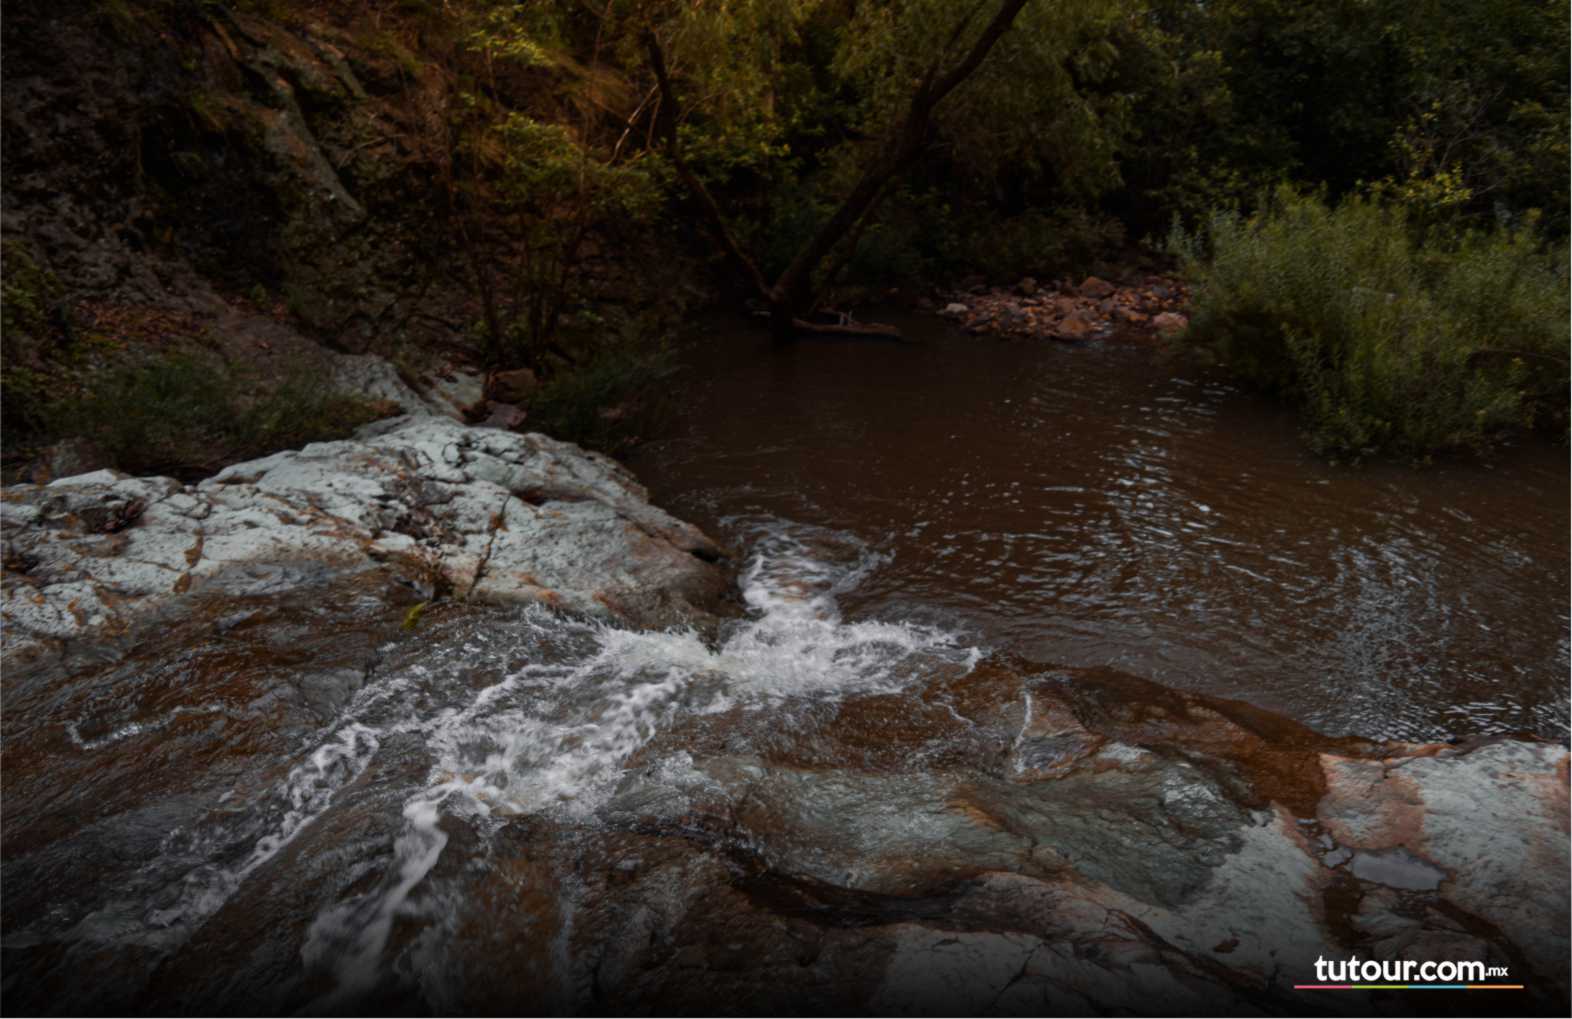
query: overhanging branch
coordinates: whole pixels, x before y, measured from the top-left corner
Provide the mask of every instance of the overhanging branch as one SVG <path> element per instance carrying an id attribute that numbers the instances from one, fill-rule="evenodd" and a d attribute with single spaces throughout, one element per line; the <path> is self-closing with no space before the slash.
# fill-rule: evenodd
<path id="1" fill-rule="evenodd" d="M 669 76 L 663 51 L 654 30 L 645 29 L 644 39 L 649 61 L 656 78 L 662 100 L 657 109 L 656 118 L 665 137 L 667 152 L 679 176 L 703 208 L 711 229 L 727 255 L 754 287 L 761 298 L 770 300 L 771 289 L 756 266 L 732 236 L 721 209 L 701 180 L 691 170 L 682 155 L 677 125 L 680 115 L 680 106 Z"/>

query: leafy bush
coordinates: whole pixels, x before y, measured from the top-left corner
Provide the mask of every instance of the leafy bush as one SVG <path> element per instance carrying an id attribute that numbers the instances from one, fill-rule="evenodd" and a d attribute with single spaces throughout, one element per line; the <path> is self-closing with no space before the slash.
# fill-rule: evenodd
<path id="1" fill-rule="evenodd" d="M 3 276 L 0 286 L 0 414 L 6 428 L 24 431 L 37 426 L 47 393 L 46 379 L 38 368 L 52 347 L 59 346 L 56 326 L 51 320 L 51 308 L 63 295 L 58 278 L 38 264 L 23 245 L 8 241 L 0 252 Z"/>
<path id="2" fill-rule="evenodd" d="M 317 441 L 341 438 L 379 415 L 379 408 L 365 400 L 333 390 L 324 373 L 304 364 L 291 366 L 273 383 L 246 373 L 233 373 L 214 361 L 182 353 L 171 353 L 152 361 L 119 366 L 94 379 L 83 394 L 59 401 L 47 411 L 47 434 L 53 438 L 75 437 L 87 440 L 121 470 L 134 474 L 159 474 L 189 480 L 205 476 L 228 464 Z"/>
<path id="3" fill-rule="evenodd" d="M 505 218 L 512 257 L 499 301 L 501 318 L 487 354 L 494 363 L 539 366 L 573 307 L 583 301 L 587 287 L 585 249 L 592 233 L 606 239 L 617 231 L 652 222 L 659 212 L 660 184 L 645 163 L 614 164 L 584 144 L 566 127 L 514 113 L 494 125 L 489 136 L 500 158 L 499 210 Z"/>
<path id="4" fill-rule="evenodd" d="M 1217 212 L 1192 236 L 1175 226 L 1168 243 L 1197 287 L 1189 340 L 1211 346 L 1241 377 L 1299 403 L 1308 419 L 1308 438 L 1318 452 L 1357 456 L 1379 451 L 1416 456 L 1459 447 L 1479 447 L 1504 430 L 1566 420 L 1569 348 L 1567 250 L 1548 252 L 1529 227 L 1450 236 L 1418 233 L 1401 209 L 1354 197 L 1334 207 L 1284 189 L 1263 200 L 1262 211 L 1249 218 Z"/>
<path id="5" fill-rule="evenodd" d="M 1011 218 L 979 216 L 980 226 L 966 234 L 960 249 L 960 264 L 981 271 L 996 280 L 1012 280 L 1029 275 L 1044 277 L 1062 273 L 1071 274 L 1116 253 L 1125 239 L 1119 221 L 1074 206 L 1051 210 L 1029 210 Z"/>
<path id="6" fill-rule="evenodd" d="M 668 347 L 641 346 L 599 349 L 587 361 L 545 383 L 530 401 L 527 428 L 614 455 L 663 429 L 670 411 L 668 381 L 677 370 L 673 353 Z"/>

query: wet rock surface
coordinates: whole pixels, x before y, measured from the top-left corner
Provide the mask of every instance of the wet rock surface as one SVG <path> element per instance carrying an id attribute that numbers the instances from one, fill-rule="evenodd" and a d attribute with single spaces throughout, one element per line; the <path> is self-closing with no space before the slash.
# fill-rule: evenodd
<path id="1" fill-rule="evenodd" d="M 608 655 L 631 646 L 641 679 L 625 690 L 651 706 L 661 653 L 700 677 L 737 667 L 746 625 L 708 656 L 675 635 L 623 636 L 505 609 L 443 606 L 413 635 L 376 613 L 376 600 L 349 584 L 320 605 L 235 597 L 219 620 L 195 620 L 101 668 L 8 681 L 5 748 L 6 1008 L 288 1012 L 857 1012 L 914 1014 L 1439 1012 L 1480 1007 L 1462 995 L 1374 992 L 1307 999 L 1316 959 L 1473 960 L 1509 968 L 1513 1012 L 1566 1010 L 1567 751 L 1559 745 L 1500 739 L 1467 748 L 1330 739 L 1244 704 L 1176 693 L 1111 671 L 1045 669 L 1014 660 L 931 661 L 928 678 L 836 697 L 709 697 L 708 679 L 694 679 L 671 708 L 614 721 L 628 703 L 603 668 Z M 553 717 L 579 724 L 563 743 L 508 712 L 510 678 L 532 661 L 553 677 Z M 482 744 L 455 761 L 432 732 L 454 713 L 488 706 L 461 739 Z M 601 761 L 585 744 L 637 731 L 587 787 L 582 770 Z M 539 748 L 497 770 L 497 742 L 512 737 Z M 497 641 L 524 623 L 533 640 Z"/>
<path id="2" fill-rule="evenodd" d="M 647 794 L 633 783 L 607 811 L 631 828 L 726 829 L 770 875 L 759 880 L 800 914 L 855 927 L 887 951 L 878 991 L 847 1006 L 908 1015 L 1119 1010 L 1276 1012 L 1318 1007 L 1291 985 L 1315 982 L 1316 959 L 1471 960 L 1508 968 L 1537 1007 L 1560 1007 L 1567 994 L 1567 751 L 1559 745 L 1502 740 L 1466 749 L 1335 741 L 1238 704 L 1174 693 L 1127 678 L 1074 670 L 1027 673 L 1019 665 L 985 664 L 961 688 L 930 688 L 920 696 L 969 719 L 968 764 L 946 763 L 920 752 L 859 769 L 854 745 L 837 744 L 868 723 L 847 720 L 869 705 L 854 700 L 817 724 L 815 736 L 833 746 L 810 768 L 795 755 L 695 757 L 688 794 Z M 1425 1009 L 1391 994 L 1330 1007 Z M 1371 795 L 1371 774 L 1392 776 L 1402 789 Z M 1382 867 L 1359 866 L 1374 846 L 1387 857 Z M 1392 828 L 1394 798 L 1414 824 Z M 1284 783 L 1288 770 L 1302 773 L 1304 785 Z M 1110 715 L 1095 704 L 1100 697 L 1119 705 Z"/>
<path id="3" fill-rule="evenodd" d="M 302 597 L 310 589 L 373 570 L 429 601 L 446 596 L 480 601 L 539 602 L 595 615 L 647 622 L 671 622 L 701 613 L 725 588 L 718 547 L 701 532 L 649 505 L 633 476 L 608 458 L 541 436 L 466 427 L 444 417 L 397 418 L 368 427 L 359 439 L 322 443 L 236 465 L 193 487 L 165 478 L 129 478 L 108 470 L 59 480 L 45 486 L 12 486 L 0 497 L 5 533 L 4 652 L 9 663 L 83 637 L 121 634 L 150 620 L 177 617 L 206 595 Z"/>

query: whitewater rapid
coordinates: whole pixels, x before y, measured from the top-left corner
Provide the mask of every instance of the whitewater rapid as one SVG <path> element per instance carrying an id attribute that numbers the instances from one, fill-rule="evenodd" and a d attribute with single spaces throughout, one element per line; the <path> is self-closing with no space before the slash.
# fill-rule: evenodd
<path id="1" fill-rule="evenodd" d="M 640 631 L 536 608 L 520 611 L 507 625 L 471 632 L 461 642 L 424 648 L 414 663 L 377 675 L 301 750 L 286 778 L 253 802 L 227 802 L 224 810 L 249 818 L 250 848 L 237 853 L 231 831 L 209 833 L 213 858 L 190 867 L 176 894 L 152 910 L 134 893 L 85 918 L 78 932 L 94 941 L 173 949 L 223 906 L 245 881 L 333 807 L 395 741 L 406 756 L 413 741 L 428 761 L 423 780 L 407 788 L 383 873 L 367 877 L 371 888 L 330 904 L 315 915 L 301 951 L 307 970 L 331 975 L 331 987 L 307 1011 L 330 1010 L 367 992 L 381 979 L 390 932 L 400 915 L 440 916 L 444 904 L 424 897 L 423 881 L 449 848 L 442 819 L 455 816 L 484 831 L 520 815 L 546 814 L 577 823 L 592 823 L 626 779 L 629 760 L 677 719 L 743 708 L 772 712 L 857 694 L 892 692 L 933 676 L 936 669 L 968 672 L 984 654 L 956 631 L 910 622 L 843 619 L 838 600 L 884 564 L 886 557 L 849 534 L 767 518 L 726 522 L 749 553 L 738 584 L 749 614 L 726 624 L 709 640 L 695 630 Z M 669 784 L 675 796 L 698 778 L 686 753 L 674 749 L 660 759 L 641 761 L 638 780 Z M 203 833 L 180 833 L 181 852 L 199 858 L 204 850 Z M 476 688 L 472 676 L 477 662 L 503 663 L 486 674 L 499 677 Z"/>

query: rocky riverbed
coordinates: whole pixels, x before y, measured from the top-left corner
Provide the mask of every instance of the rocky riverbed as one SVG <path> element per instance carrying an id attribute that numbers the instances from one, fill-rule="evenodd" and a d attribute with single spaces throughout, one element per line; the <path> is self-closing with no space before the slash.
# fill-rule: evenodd
<path id="1" fill-rule="evenodd" d="M 300 764 L 281 736 L 311 733 L 310 718 L 347 714 L 428 654 L 414 638 L 383 649 L 363 672 L 356 658 L 372 652 L 353 627 L 331 642 L 278 615 L 204 648 L 186 663 L 188 716 L 131 730 L 82 732 L 43 766 L 55 725 L 30 725 L 7 736 L 7 1007 L 287 1011 L 393 1007 L 450 1012 L 737 1011 L 843 1010 L 884 1014 L 1029 1014 L 1094 1011 L 1254 1014 L 1329 1009 L 1423 1012 L 1454 1003 L 1380 994 L 1306 999 L 1318 958 L 1476 960 L 1509 971 L 1517 1006 L 1554 1011 L 1566 1001 L 1566 767 L 1562 747 L 1500 740 L 1472 747 L 1382 746 L 1327 739 L 1234 703 L 1182 696 L 1122 677 L 1031 669 L 998 660 L 898 691 L 771 705 L 744 698 L 719 713 L 651 712 L 652 738 L 628 743 L 595 797 L 534 769 L 532 791 L 471 755 L 464 775 L 409 744 L 432 714 L 361 726 Z M 505 683 L 497 654 L 475 652 L 470 626 L 447 616 L 428 637 L 469 646 L 474 689 Z M 284 773 L 301 806 L 277 833 L 243 810 Z M 98 793 L 74 822 L 50 809 L 62 783 Z M 223 667 L 243 646 L 270 663 L 270 682 Z M 291 680 L 276 667 L 290 640 L 312 646 Z M 358 679 L 324 702 L 322 676 L 344 671 Z M 590 759 L 550 740 L 544 747 L 576 769 Z M 66 700 L 83 709 L 81 680 L 65 683 Z M 184 762 L 157 754 L 182 746 Z"/>
<path id="2" fill-rule="evenodd" d="M 8 1010 L 513 1011 L 845 1011 L 896 1014 L 1146 1011 L 1270 1013 L 1320 1008 L 1412 1010 L 1412 1000 L 1388 995 L 1306 999 L 1317 959 L 1472 960 L 1503 968 L 1530 1009 L 1566 1010 L 1568 753 L 1560 744 L 1500 738 L 1453 746 L 1332 738 L 1239 702 L 1176 692 L 1112 670 L 1051 668 L 974 649 L 934 626 L 843 621 L 837 601 L 880 561 L 850 537 L 778 521 L 745 534 L 742 558 L 648 502 L 644 488 L 618 463 L 544 436 L 463 424 L 491 413 L 476 378 L 437 380 L 417 394 L 380 358 L 344 357 L 339 382 L 405 411 L 348 438 L 235 465 L 196 485 L 103 471 L 4 489 L 4 993 Z"/>
<path id="3" fill-rule="evenodd" d="M 646 504 L 636 483 L 613 464 L 558 443 L 428 418 L 391 423 L 386 432 L 239 465 L 196 487 L 103 475 L 7 491 L 8 575 L 4 736 L 5 1003 L 8 1010 L 577 1012 L 820 1011 L 926 1014 L 1116 1011 L 1225 1014 L 1474 1007 L 1380 992 L 1308 998 L 1317 959 L 1472 960 L 1506 968 L 1517 1008 L 1565 1012 L 1567 997 L 1568 751 L 1556 744 L 1500 738 L 1452 747 L 1331 738 L 1239 702 L 1179 693 L 1108 669 L 1055 669 L 980 652 L 938 627 L 842 619 L 837 600 L 878 562 L 848 538 L 777 522 L 753 532 L 739 585 L 749 613 L 701 632 L 630 625 L 698 615 L 725 587 L 713 541 Z M 427 585 L 404 603 L 448 591 L 411 630 L 386 592 Z"/>

